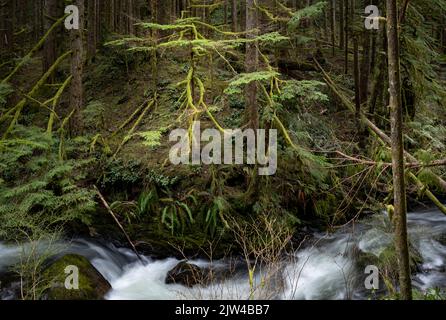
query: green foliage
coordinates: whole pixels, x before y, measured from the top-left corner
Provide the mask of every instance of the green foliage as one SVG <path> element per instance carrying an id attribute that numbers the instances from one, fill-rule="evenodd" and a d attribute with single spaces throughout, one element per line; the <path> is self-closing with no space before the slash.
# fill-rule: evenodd
<path id="1" fill-rule="evenodd" d="M 289 80 L 291 81 L 286 81 L 281 90 L 280 94 L 274 96 L 275 101 L 286 106 L 297 108 L 298 107 L 302 107 L 309 108 L 317 104 L 323 104 L 329 102 L 328 96 L 320 91 L 320 88 L 327 86 L 323 83 L 318 81 L 310 80 L 304 80 L 300 81 L 294 80 Z"/>
<path id="2" fill-rule="evenodd" d="M 98 101 L 92 101 L 82 110 L 82 114 L 84 125 L 89 128 L 94 129 L 92 128 L 97 128 L 101 129 L 104 128 L 105 122 L 105 113 L 106 111 L 105 106 L 102 102 Z"/>
<path id="3" fill-rule="evenodd" d="M 138 135 L 144 139 L 144 140 L 143 144 L 148 147 L 151 148 L 157 147 L 161 145 L 160 140 L 162 136 L 162 132 L 160 131 L 148 131 L 144 132 L 140 132 L 136 134 Z"/>
<path id="4" fill-rule="evenodd" d="M 179 178 L 175 176 L 173 177 L 167 176 L 152 169 L 153 170 L 150 170 L 145 179 L 148 184 L 153 184 L 163 189 L 168 189 L 173 186 L 178 182 Z"/>
<path id="5" fill-rule="evenodd" d="M 413 290 L 413 295 L 414 300 L 428 300 L 430 301 L 439 300 L 443 301 L 446 300 L 446 292 L 443 290 L 439 288 L 431 288 L 424 292 L 423 292 L 417 290 Z"/>
<path id="6" fill-rule="evenodd" d="M 244 87 L 249 84 L 253 82 L 262 82 L 269 81 L 273 78 L 279 76 L 280 74 L 274 71 L 260 71 L 256 72 L 248 73 L 243 73 L 237 76 L 230 82 L 225 90 L 225 94 L 232 95 L 241 94 Z"/>
<path id="7" fill-rule="evenodd" d="M 185 227 L 194 223 L 195 223 L 194 216 L 193 218 L 192 210 L 187 201 L 187 199 L 183 201 L 176 200 L 171 198 L 161 199 L 162 202 L 167 203 L 162 210 L 161 218 L 161 222 L 168 228 L 173 236 L 177 232 L 184 233 Z M 196 205 L 196 200 L 194 196 L 190 195 L 187 198 L 191 199 Z"/>
<path id="8" fill-rule="evenodd" d="M 210 232 L 211 236 L 214 236 L 217 229 L 220 227 L 230 228 L 229 227 L 227 220 L 224 215 L 228 214 L 231 210 L 231 206 L 228 202 L 224 197 L 220 196 L 213 198 L 209 208 L 207 212 L 205 220 L 206 226 L 206 232 Z"/>
<path id="9" fill-rule="evenodd" d="M 322 14 L 325 7 L 328 3 L 326 1 L 322 1 L 314 4 L 301 9 L 294 13 L 292 17 L 289 21 L 288 23 L 288 27 L 289 31 L 293 31 L 297 29 L 298 28 L 301 21 L 306 18 L 310 19 L 318 16 Z"/>
<path id="10" fill-rule="evenodd" d="M 7 97 L 13 92 L 14 92 L 13 88 L 7 83 L 0 83 L 0 107 L 4 107 L 7 101 Z"/>
<path id="11" fill-rule="evenodd" d="M 32 237 L 45 234 L 50 230 L 55 229 L 68 222 L 76 220 L 86 224 L 90 223 L 90 213 L 95 209 L 94 192 L 80 186 L 81 182 L 85 177 L 85 168 L 91 164 L 91 160 L 69 159 L 61 162 L 58 157 L 58 142 L 50 137 L 40 129 L 32 127 L 31 128 L 17 127 L 10 139 L 2 141 L 0 145 L 0 161 L 4 170 L 0 170 L 0 177 L 3 182 L 0 186 L 0 237 L 9 238 L 18 237 L 20 233 Z M 70 141 L 73 145 L 71 147 L 77 148 L 74 142 Z"/>
<path id="12" fill-rule="evenodd" d="M 421 121 L 415 121 L 407 123 L 410 130 L 410 135 L 406 136 L 406 138 L 412 145 L 414 147 L 426 150 L 441 152 L 445 150 L 446 128 L 442 123 L 440 123 L 434 119 L 430 119 L 426 117 L 421 117 Z"/>
<path id="13" fill-rule="evenodd" d="M 283 42 L 287 41 L 291 38 L 282 35 L 278 32 L 273 32 L 269 33 L 261 34 L 254 39 L 259 42 L 265 46 L 269 46 L 273 45 L 276 46 Z"/>
<path id="14" fill-rule="evenodd" d="M 100 180 L 103 188 L 108 188 L 123 189 L 128 188 L 136 184 L 140 183 L 142 179 L 141 176 L 142 171 L 140 162 L 135 160 L 125 161 L 121 159 L 113 159 L 108 161 L 104 168 L 104 172 Z"/>
<path id="15" fill-rule="evenodd" d="M 439 0 L 434 3 L 427 1 L 416 1 L 408 7 L 406 17 L 407 21 L 401 33 L 401 53 L 402 79 L 408 78 L 407 82 L 411 85 L 416 98 L 415 102 L 418 110 L 426 108 L 427 102 L 443 105 L 446 100 L 446 91 L 443 84 L 438 79 L 437 73 L 434 69 L 435 64 L 439 61 L 439 52 L 435 50 L 437 40 L 432 37 L 432 32 L 431 27 L 426 24 L 426 14 L 430 15 L 434 12 L 441 12 L 437 6 L 446 6 L 445 1 Z"/>
<path id="16" fill-rule="evenodd" d="M 159 199 L 158 194 L 155 188 L 154 188 L 149 191 L 143 191 L 138 197 L 137 201 L 116 201 L 109 206 L 116 213 L 126 220 L 130 226 L 134 220 L 139 221 L 148 216 L 152 213 L 156 212 L 159 204 Z"/>

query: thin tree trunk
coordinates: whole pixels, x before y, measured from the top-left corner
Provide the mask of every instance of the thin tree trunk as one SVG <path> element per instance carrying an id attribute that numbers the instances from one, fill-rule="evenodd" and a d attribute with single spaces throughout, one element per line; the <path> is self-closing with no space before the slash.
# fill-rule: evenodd
<path id="1" fill-rule="evenodd" d="M 331 18 L 330 19 L 331 37 L 332 51 L 332 55 L 335 56 L 335 51 L 336 31 L 336 11 L 335 13 L 336 4 L 335 0 L 331 0 L 330 3 L 330 14 Z"/>
<path id="2" fill-rule="evenodd" d="M 115 31 L 115 0 L 110 0 L 110 8 L 109 23 L 110 31 L 113 32 Z"/>
<path id="3" fill-rule="evenodd" d="M 405 20 L 406 13 L 408 6 L 410 0 L 404 0 L 404 2 L 400 11 L 399 19 L 398 19 L 400 24 L 403 24 Z"/>
<path id="4" fill-rule="evenodd" d="M 87 19 L 88 17 L 88 33 L 87 54 L 88 60 L 89 60 L 93 59 L 96 54 L 96 45 L 97 29 L 96 25 L 97 21 L 96 17 L 97 13 L 97 9 L 96 2 L 98 0 L 87 0 L 88 4 Z"/>
<path id="5" fill-rule="evenodd" d="M 225 27 L 227 26 L 228 22 L 228 0 L 225 0 L 224 3 L 224 23 Z"/>
<path id="6" fill-rule="evenodd" d="M 355 97 L 356 115 L 356 119 L 359 119 L 361 109 L 360 90 L 360 76 L 359 55 L 359 49 L 358 40 L 356 36 L 355 35 L 353 39 L 354 53 L 354 73 L 355 93 Z"/>
<path id="7" fill-rule="evenodd" d="M 134 6 L 133 0 L 128 0 L 127 13 L 128 32 L 129 34 L 133 35 L 134 33 L 134 20 L 133 22 L 134 17 L 133 12 L 134 8 L 133 4 Z M 168 16 L 171 16 L 170 12 L 169 11 Z M 170 23 L 170 18 L 169 21 Z"/>
<path id="8" fill-rule="evenodd" d="M 232 16 L 231 18 L 232 22 L 232 30 L 233 32 L 237 32 L 238 30 L 238 22 L 237 24 L 238 18 L 238 13 L 237 4 L 237 0 L 232 0 L 232 8 L 231 6 Z"/>
<path id="9" fill-rule="evenodd" d="M 250 82 L 246 87 L 245 99 L 246 101 L 246 117 L 249 123 L 249 127 L 254 129 L 258 129 L 259 121 L 259 117 L 257 105 L 257 86 L 256 82 Z M 246 0 L 246 29 L 248 38 L 255 38 L 257 34 L 253 31 L 257 26 L 257 10 L 254 4 L 254 0 Z M 246 72 L 248 73 L 257 71 L 258 57 L 257 49 L 257 45 L 255 42 L 251 42 L 246 45 L 246 63 L 245 61 Z"/>
<path id="10" fill-rule="evenodd" d="M 403 139 L 402 125 L 403 121 L 400 75 L 398 23 L 396 0 L 387 0 L 387 20 L 389 84 L 391 119 L 392 164 L 393 174 L 394 210 L 395 242 L 398 260 L 399 279 L 401 295 L 401 298 L 405 300 L 412 300 L 412 295 L 407 232 L 406 203 L 405 174 Z"/>
<path id="11" fill-rule="evenodd" d="M 57 58 L 56 43 L 56 33 L 54 32 L 48 36 L 44 45 L 43 70 L 44 72 L 48 70 L 54 63 Z M 57 0 L 45 0 L 44 9 L 44 26 L 46 32 L 53 24 L 57 19 Z M 51 75 L 51 80 L 53 77 Z"/>
<path id="12" fill-rule="evenodd" d="M 344 24 L 345 20 L 344 7 L 344 1 L 349 1 L 347 0 L 339 0 L 339 10 L 340 16 L 339 23 L 340 21 L 339 32 L 339 45 L 340 49 L 343 49 L 345 44 L 344 41 L 344 36 L 345 28 Z"/>
<path id="13" fill-rule="evenodd" d="M 350 15 L 349 10 L 349 0 L 344 0 L 345 4 L 345 36 L 344 65 L 344 73 L 348 75 L 348 66 L 349 48 L 349 30 L 350 26 L 349 15 Z"/>
<path id="14" fill-rule="evenodd" d="M 363 51 L 361 67 L 360 76 L 361 74 L 360 87 L 360 101 L 361 105 L 367 102 L 368 96 L 369 83 L 370 69 L 370 34 L 369 30 L 365 30 L 363 36 Z"/>
<path id="15" fill-rule="evenodd" d="M 72 51 L 71 68 L 72 80 L 70 90 L 70 108 L 75 110 L 74 118 L 73 116 L 71 126 L 76 132 L 81 132 L 82 123 L 81 112 L 84 100 L 82 76 L 83 78 L 83 67 L 84 63 L 83 58 L 83 38 L 84 16 L 85 7 L 84 4 L 84 0 L 74 0 L 79 9 L 79 30 L 70 30 L 71 45 Z"/>

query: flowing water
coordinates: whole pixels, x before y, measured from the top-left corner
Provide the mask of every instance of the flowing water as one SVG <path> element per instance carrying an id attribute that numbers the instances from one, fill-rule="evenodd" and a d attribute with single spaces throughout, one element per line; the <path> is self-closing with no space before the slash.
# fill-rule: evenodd
<path id="1" fill-rule="evenodd" d="M 222 280 L 190 288 L 177 284 L 165 284 L 166 274 L 180 262 L 176 259 L 155 260 L 149 257 L 143 257 L 143 263 L 130 250 L 88 240 L 76 240 L 69 244 L 64 244 L 64 252 L 77 253 L 85 256 L 110 283 L 112 288 L 105 299 L 247 299 L 251 297 L 261 299 L 365 299 L 372 297 L 372 293 L 364 288 L 364 266 L 358 263 L 358 257 L 365 253 L 372 255 L 379 256 L 392 242 L 388 218 L 384 213 L 344 227 L 331 234 L 315 233 L 313 238 L 301 249 L 285 257 L 283 262 L 273 267 L 263 266 L 262 271 L 255 274 L 251 286 L 246 272 L 240 270 Z M 412 278 L 414 287 L 423 291 L 432 288 L 446 289 L 446 216 L 434 210 L 419 212 L 408 214 L 409 236 L 414 249 L 422 257 L 417 272 Z M 0 273 L 19 261 L 23 248 L 0 243 Z M 199 260 L 192 263 L 204 268 L 229 269 L 227 261 L 212 262 Z M 0 292 L 0 299 L 14 298 L 7 289 Z M 270 275 L 269 282 L 265 280 L 266 275 Z M 380 283 L 380 289 L 385 287 L 384 283 Z"/>

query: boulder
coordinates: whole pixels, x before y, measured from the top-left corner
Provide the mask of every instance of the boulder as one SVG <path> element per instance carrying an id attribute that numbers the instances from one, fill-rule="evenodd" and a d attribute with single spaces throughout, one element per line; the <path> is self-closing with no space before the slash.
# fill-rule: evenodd
<path id="1" fill-rule="evenodd" d="M 48 284 L 49 288 L 45 293 L 44 298 L 50 300 L 102 300 L 111 288 L 109 283 L 85 257 L 74 254 L 67 254 L 58 259 L 54 262 L 50 264 L 43 274 L 45 280 Z M 70 266 L 78 267 L 77 268 L 79 272 L 78 277 L 78 289 L 67 289 L 65 285 L 66 279 L 74 273 L 66 268 Z"/>
<path id="2" fill-rule="evenodd" d="M 188 287 L 192 287 L 198 284 L 202 284 L 204 279 L 205 271 L 196 265 L 184 261 L 177 264 L 173 269 L 169 271 L 166 277 L 165 282 L 167 284 L 180 284 Z"/>

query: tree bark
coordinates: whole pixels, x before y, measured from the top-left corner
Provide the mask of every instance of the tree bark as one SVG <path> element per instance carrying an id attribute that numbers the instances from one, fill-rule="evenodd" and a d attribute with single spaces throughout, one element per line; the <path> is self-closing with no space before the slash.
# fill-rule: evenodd
<path id="1" fill-rule="evenodd" d="M 71 46 L 72 50 L 71 67 L 72 80 L 70 90 L 70 108 L 76 110 L 71 121 L 71 126 L 72 130 L 78 133 L 81 132 L 82 125 L 81 112 L 80 112 L 83 106 L 84 99 L 83 88 L 83 83 L 82 79 L 83 75 L 83 65 L 84 67 L 83 54 L 84 50 L 83 45 L 84 12 L 85 11 L 84 0 L 75 0 L 74 3 L 79 9 L 79 30 L 70 30 Z"/>
<path id="2" fill-rule="evenodd" d="M 246 117 L 248 121 L 249 127 L 253 129 L 258 129 L 259 123 L 259 118 L 257 104 L 257 86 L 256 82 L 250 82 L 246 87 L 245 97 L 246 103 Z M 246 0 L 246 25 L 247 37 L 252 39 L 256 37 L 256 33 L 255 30 L 257 26 L 257 10 L 254 3 L 254 0 Z M 249 42 L 246 46 L 246 60 L 245 62 L 246 72 L 249 73 L 257 71 L 258 58 L 257 47 L 257 43 L 253 42 Z"/>
<path id="3" fill-rule="evenodd" d="M 344 0 L 345 4 L 345 36 L 344 65 L 344 73 L 348 75 L 348 66 L 349 48 L 349 30 L 350 26 L 349 15 L 349 1 L 351 0 Z"/>
<path id="4" fill-rule="evenodd" d="M 335 0 L 331 0 L 330 3 L 330 13 L 331 19 L 330 17 L 331 31 L 331 35 L 332 51 L 332 55 L 335 56 L 335 51 L 336 31 L 336 14 L 335 7 L 336 9 L 336 4 Z"/>
<path id="5" fill-rule="evenodd" d="M 57 58 L 56 36 L 56 32 L 52 32 L 47 38 L 43 49 L 44 53 L 43 60 L 43 72 L 47 71 L 54 63 Z M 44 28 L 46 32 L 53 24 L 57 19 L 57 0 L 45 0 L 44 5 Z M 53 76 L 50 77 L 53 78 Z"/>
<path id="6" fill-rule="evenodd" d="M 237 32 L 238 30 L 238 22 L 237 24 L 238 18 L 238 13 L 237 4 L 237 0 L 232 0 L 232 6 L 231 8 L 232 14 L 231 18 L 232 22 L 232 32 Z"/>
<path id="7" fill-rule="evenodd" d="M 395 242 L 398 260 L 399 279 L 401 295 L 401 299 L 408 300 L 412 299 L 408 243 L 407 232 L 406 203 L 404 155 L 402 126 L 403 121 L 400 74 L 399 46 L 397 7 L 396 0 L 387 0 L 387 26 L 388 48 L 388 64 L 389 84 L 391 119 L 391 137 L 394 201 L 394 214 Z"/>
<path id="8" fill-rule="evenodd" d="M 339 19 L 340 24 L 339 29 L 339 45 L 340 49 L 343 49 L 345 44 L 344 41 L 344 37 L 345 27 L 344 23 L 345 21 L 344 2 L 349 0 L 339 0 L 339 5 L 340 21 Z"/>
<path id="9" fill-rule="evenodd" d="M 363 51 L 362 58 L 360 76 L 361 74 L 360 87 L 360 103 L 361 105 L 367 102 L 368 96 L 369 83 L 370 67 L 370 34 L 369 30 L 365 30 L 363 36 Z"/>
<path id="10" fill-rule="evenodd" d="M 97 25 L 96 27 L 97 21 L 96 17 L 97 13 L 97 8 L 96 1 L 98 0 L 87 0 L 88 4 L 88 10 L 87 14 L 88 22 L 88 33 L 87 54 L 88 60 L 89 60 L 93 59 L 96 54 L 97 32 Z"/>
<path id="11" fill-rule="evenodd" d="M 355 101 L 356 119 L 359 119 L 361 109 L 360 90 L 360 76 L 359 55 L 359 49 L 358 40 L 356 36 L 355 35 L 353 39 L 354 53 L 354 71 L 353 69 L 354 74 L 355 94 Z"/>

